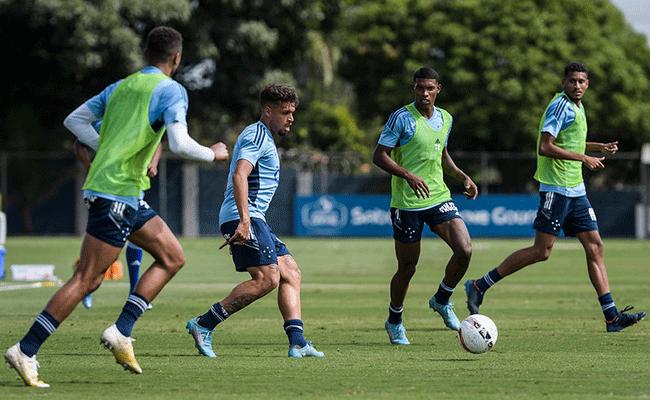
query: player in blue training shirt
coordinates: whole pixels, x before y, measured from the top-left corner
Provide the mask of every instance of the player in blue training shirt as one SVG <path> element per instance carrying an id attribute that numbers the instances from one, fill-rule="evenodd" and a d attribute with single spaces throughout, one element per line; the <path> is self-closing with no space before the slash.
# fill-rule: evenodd
<path id="1" fill-rule="evenodd" d="M 260 94 L 261 116 L 259 121 L 245 128 L 239 136 L 233 152 L 225 195 L 220 211 L 220 228 L 230 247 L 233 261 L 237 271 L 250 273 L 251 279 L 236 286 L 227 297 L 213 305 L 206 313 L 188 321 L 186 327 L 193 337 L 199 353 L 208 357 L 217 357 L 212 348 L 212 333 L 216 326 L 231 315 L 278 288 L 278 303 L 284 322 L 284 329 L 289 341 L 288 357 L 292 358 L 313 357 L 324 357 L 323 353 L 316 350 L 313 345 L 304 338 L 300 296 L 301 274 L 299 267 L 287 248 L 270 229 L 265 220 L 265 214 L 279 183 L 280 165 L 276 146 L 273 139 L 273 134 L 283 136 L 289 134 L 298 100 L 295 90 L 290 87 L 273 84 L 264 88 Z"/>
<path id="2" fill-rule="evenodd" d="M 140 279 L 134 291 L 128 298 L 115 323 L 103 331 L 99 341 L 112 352 L 117 363 L 129 371 L 139 374 L 142 370 L 134 354 L 131 333 L 135 323 L 167 283 L 185 263 L 185 257 L 181 245 L 165 222 L 149 208 L 143 209 L 139 202 L 142 191 L 150 187 L 146 171 L 165 130 L 168 137 L 171 151 L 190 159 L 208 161 L 224 160 L 229 156 L 224 143 L 217 143 L 209 147 L 199 145 L 188 135 L 185 117 L 187 98 L 181 85 L 171 79 L 180 64 L 182 49 L 182 35 L 170 27 L 156 27 L 148 33 L 144 51 L 147 67 L 112 85 L 99 95 L 74 110 L 64 121 L 65 126 L 83 143 L 97 151 L 85 183 L 84 197 L 89 207 L 86 231 L 81 247 L 79 264 L 73 275 L 53 296 L 22 339 L 4 353 L 4 358 L 29 387 L 50 387 L 39 378 L 36 355 L 42 345 L 71 313 L 82 299 L 101 285 L 104 273 L 118 257 L 127 239 L 138 245 L 154 257 L 154 261 Z M 92 124 L 102 119 L 101 134 L 97 134 Z"/>
<path id="3" fill-rule="evenodd" d="M 646 312 L 628 313 L 633 307 L 628 306 L 621 310 L 617 308 L 610 291 L 607 271 L 604 258 L 604 247 L 598 228 L 596 215 L 587 197 L 582 172 L 583 164 L 591 170 L 599 170 L 605 167 L 603 163 L 604 157 L 588 156 L 585 152 L 599 152 L 603 154 L 615 154 L 618 149 L 618 142 L 603 143 L 587 141 L 587 121 L 582 99 L 589 86 L 588 70 L 584 64 L 570 62 L 565 68 L 562 83 L 563 91 L 556 94 L 547 107 L 541 119 L 538 130 L 537 153 L 537 169 L 534 177 L 540 184 L 540 203 L 533 227 L 536 231 L 534 245 L 515 251 L 497 266 L 479 279 L 466 281 L 467 306 L 471 314 L 478 313 L 486 291 L 502 279 L 530 265 L 548 260 L 554 244 L 561 230 L 568 236 L 576 236 L 584 248 L 590 280 L 595 290 L 604 316 L 607 332 L 619 332 L 645 318 Z"/>

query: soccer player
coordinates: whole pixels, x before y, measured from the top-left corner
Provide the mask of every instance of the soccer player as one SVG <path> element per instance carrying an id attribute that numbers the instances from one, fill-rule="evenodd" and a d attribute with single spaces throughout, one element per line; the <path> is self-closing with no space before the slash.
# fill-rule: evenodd
<path id="1" fill-rule="evenodd" d="M 139 279 L 139 270 L 142 262 L 143 250 L 139 247 L 131 242 L 127 242 L 126 257 L 129 275 L 130 288 L 129 293 L 133 292 Z M 95 153 L 91 148 L 76 140 L 73 146 L 75 155 L 84 167 L 87 174 L 93 160 Z M 159 145 L 155 153 L 151 162 L 147 168 L 147 176 L 153 179 L 157 174 L 157 167 L 159 163 L 162 151 L 161 145 Z M 83 306 L 87 309 L 92 308 L 93 302 L 93 297 L 91 292 L 82 299 Z M 99 131 L 101 124 L 101 120 L 93 124 L 94 128 Z M 140 205 L 144 207 L 149 207 L 145 200 L 140 198 Z M 148 309 L 153 308 L 150 302 Z M 78 259 L 75 265 L 75 269 L 78 265 Z M 114 264 L 109 268 L 113 268 Z"/>
<path id="2" fill-rule="evenodd" d="M 536 231 L 534 245 L 516 251 L 510 255 L 498 266 L 479 279 L 466 281 L 464 285 L 467 296 L 467 305 L 471 314 L 478 313 L 486 291 L 503 278 L 527 266 L 548 259 L 558 235 L 563 231 L 568 236 L 576 236 L 584 248 L 590 280 L 597 294 L 605 320 L 607 332 L 618 332 L 646 317 L 646 312 L 626 313 L 631 307 L 618 311 L 611 294 L 604 259 L 604 246 L 598 231 L 596 215 L 587 197 L 582 174 L 582 164 L 591 170 L 602 170 L 604 157 L 588 156 L 585 151 L 613 154 L 618 151 L 618 142 L 603 143 L 587 142 L 587 121 L 582 99 L 589 86 L 588 72 L 585 65 L 574 62 L 566 65 L 562 82 L 563 91 L 556 94 L 550 102 L 542 116 L 538 129 L 537 148 L 537 167 L 534 177 L 540 184 L 540 203 L 533 227 Z"/>
<path id="3" fill-rule="evenodd" d="M 444 240 L 453 252 L 446 266 L 445 274 L 436 292 L 429 300 L 429 307 L 439 313 L 448 329 L 459 330 L 460 323 L 449 300 L 455 287 L 465 274 L 471 258 L 471 240 L 466 227 L 451 197 L 450 191 L 443 180 L 443 175 L 447 174 L 463 183 L 466 197 L 476 199 L 478 190 L 471 178 L 456 166 L 447 150 L 447 144 L 452 125 L 452 116 L 442 108 L 435 106 L 436 98 L 442 88 L 438 73 L 431 68 L 423 67 L 416 71 L 413 77 L 415 101 L 400 108 L 391 114 L 381 133 L 372 161 L 379 167 L 392 175 L 391 188 L 391 215 L 398 267 L 390 283 L 390 295 L 389 314 L 385 326 L 390 342 L 397 345 L 410 345 L 402 320 L 403 305 L 410 281 L 415 272 L 419 257 L 421 237 L 424 224 Z"/>
<path id="4" fill-rule="evenodd" d="M 324 357 L 323 353 L 315 349 L 313 345 L 304 338 L 300 296 L 301 272 L 298 265 L 283 242 L 275 235 L 265 221 L 265 214 L 279 183 L 280 166 L 278 154 L 273 135 L 285 136 L 289 134 L 298 100 L 295 90 L 287 86 L 273 84 L 264 88 L 260 94 L 261 116 L 259 121 L 246 127 L 239 136 L 233 151 L 225 196 L 219 215 L 220 229 L 230 247 L 232 257 L 236 270 L 250 274 L 251 279 L 240 283 L 223 299 L 215 304 L 203 314 L 188 321 L 185 327 L 193 337 L 199 353 L 208 357 L 217 357 L 212 347 L 212 333 L 216 326 L 232 315 L 278 287 L 278 305 L 284 321 L 284 329 L 289 341 L 288 357 L 292 358 L 313 357 Z"/>
<path id="5" fill-rule="evenodd" d="M 182 36 L 174 29 L 167 27 L 157 27 L 148 33 L 144 54 L 149 66 L 111 85 L 71 113 L 64 123 L 82 142 L 97 151 L 83 188 L 85 200 L 89 207 L 88 222 L 80 253 L 79 266 L 69 280 L 54 295 L 23 338 L 5 353 L 4 357 L 28 386 L 49 387 L 39 378 L 36 354 L 41 346 L 63 321 L 67 318 L 84 296 L 96 289 L 101 283 L 104 271 L 116 260 L 127 238 L 153 256 L 154 261 L 141 278 L 134 291 L 128 298 L 117 320 L 102 333 L 100 340 L 113 354 L 118 364 L 134 373 L 143 373 L 133 351 L 131 334 L 134 324 L 165 285 L 184 264 L 185 258 L 180 244 L 164 221 L 152 210 L 139 205 L 140 194 L 149 187 L 147 168 L 165 130 L 169 139 L 171 151 L 191 159 L 209 161 L 227 159 L 228 151 L 223 143 L 217 143 L 208 148 L 200 145 L 188 136 L 186 123 L 187 97 L 185 89 L 170 77 L 177 69 L 181 60 Z M 100 135 L 93 128 L 92 123 L 102 119 Z"/>

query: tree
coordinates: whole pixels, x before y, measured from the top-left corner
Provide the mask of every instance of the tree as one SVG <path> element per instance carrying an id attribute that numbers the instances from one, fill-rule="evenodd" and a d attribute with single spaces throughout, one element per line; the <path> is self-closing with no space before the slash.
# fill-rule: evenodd
<path id="1" fill-rule="evenodd" d="M 358 96 L 358 112 L 362 120 L 385 118 L 395 108 L 412 100 L 411 82 L 413 70 L 422 65 L 431 65 L 439 71 L 444 88 L 437 102 L 454 115 L 454 143 L 466 150 L 532 150 L 541 113 L 554 92 L 559 90 L 564 64 L 577 59 L 590 67 L 591 88 L 585 99 L 590 125 L 590 137 L 600 141 L 620 138 L 623 150 L 636 149 L 639 144 L 650 139 L 649 98 L 650 52 L 644 38 L 626 25 L 620 12 L 606 0 L 587 2 L 576 0 L 411 0 L 407 1 L 383 0 L 363 3 L 352 1 L 345 2 L 338 42 L 342 47 L 341 75 L 352 83 Z"/>

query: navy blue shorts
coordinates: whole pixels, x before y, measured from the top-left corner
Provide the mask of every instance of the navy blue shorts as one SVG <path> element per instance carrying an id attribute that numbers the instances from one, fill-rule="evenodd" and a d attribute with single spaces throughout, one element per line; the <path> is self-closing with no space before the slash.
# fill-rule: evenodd
<path id="1" fill-rule="evenodd" d="M 86 233 L 104 242 L 116 247 L 122 248 L 133 229 L 137 216 L 137 211 L 125 203 L 98 197 L 84 199 L 89 209 Z"/>
<path id="2" fill-rule="evenodd" d="M 454 202 L 451 200 L 425 210 L 415 211 L 402 210 L 395 208 L 391 208 L 391 218 L 393 230 L 393 238 L 402 243 L 415 243 L 421 240 L 423 227 L 425 222 L 433 233 L 434 226 L 456 218 L 462 219 Z"/>
<path id="3" fill-rule="evenodd" d="M 565 236 L 575 236 L 577 233 L 598 230 L 596 215 L 586 195 L 578 197 L 567 197 L 554 192 L 540 192 L 540 205 L 533 226 L 536 230 L 557 236 L 563 229 Z"/>
<path id="4" fill-rule="evenodd" d="M 264 220 L 257 218 L 251 218 L 251 232 L 250 239 L 246 242 L 242 244 L 234 244 L 229 246 L 231 255 L 237 271 L 242 272 L 246 272 L 247 268 L 273 264 L 278 265 L 277 257 L 291 254 L 286 246 L 272 231 Z M 226 240 L 230 238 L 234 233 L 239 223 L 239 219 L 222 224 L 220 228 L 223 235 Z"/>
<path id="5" fill-rule="evenodd" d="M 135 232 L 142 228 L 146 222 L 157 216 L 157 214 L 148 204 L 145 200 L 141 199 L 139 202 L 139 207 L 134 225 L 133 224 L 132 232 Z"/>

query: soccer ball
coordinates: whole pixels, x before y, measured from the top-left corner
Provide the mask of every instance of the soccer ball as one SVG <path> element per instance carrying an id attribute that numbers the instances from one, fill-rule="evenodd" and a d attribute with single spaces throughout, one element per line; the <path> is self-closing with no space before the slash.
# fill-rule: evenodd
<path id="1" fill-rule="evenodd" d="M 484 353 L 490 351 L 496 343 L 498 335 L 497 327 L 491 319 L 484 315 L 476 314 L 469 316 L 461 322 L 461 326 L 459 332 L 459 337 L 461 345 L 465 350 L 471 353 L 478 354 Z"/>

